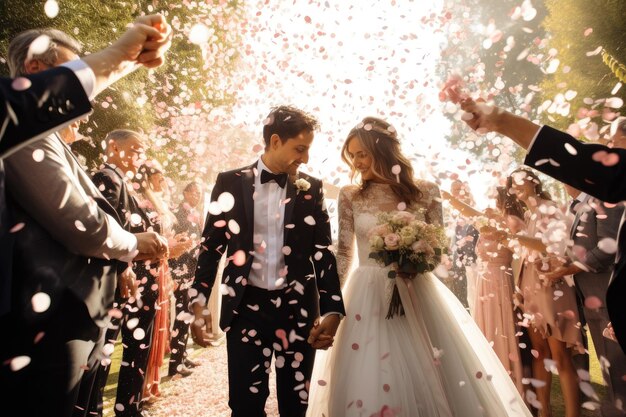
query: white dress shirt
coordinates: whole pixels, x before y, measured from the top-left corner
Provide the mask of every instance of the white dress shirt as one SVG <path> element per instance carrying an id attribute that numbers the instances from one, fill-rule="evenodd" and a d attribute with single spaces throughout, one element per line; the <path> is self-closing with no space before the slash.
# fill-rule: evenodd
<path id="1" fill-rule="evenodd" d="M 252 267 L 249 277 L 249 284 L 256 287 L 271 290 L 286 288 L 286 277 L 287 271 L 283 252 L 284 240 L 284 223 L 286 192 L 286 188 L 281 188 L 276 182 L 272 181 L 262 184 L 260 179 L 262 170 L 272 172 L 263 162 L 261 157 L 258 161 L 253 198 L 254 202 L 253 255 Z"/>

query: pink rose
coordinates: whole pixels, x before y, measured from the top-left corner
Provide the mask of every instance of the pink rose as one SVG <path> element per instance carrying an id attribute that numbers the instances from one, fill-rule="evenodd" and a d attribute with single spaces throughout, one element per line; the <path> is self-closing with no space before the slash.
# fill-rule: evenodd
<path id="1" fill-rule="evenodd" d="M 415 220 L 415 216 L 411 213 L 404 211 L 399 211 L 393 216 L 392 221 L 399 223 L 408 224 L 412 221 Z"/>
<path id="2" fill-rule="evenodd" d="M 434 255 L 434 250 L 429 244 L 424 241 L 418 241 L 414 243 L 413 243 L 411 247 L 411 250 L 416 253 L 424 253 L 427 255 Z"/>
<path id="3" fill-rule="evenodd" d="M 383 237 L 391 232 L 391 231 L 387 225 L 383 224 L 384 225 L 379 225 L 371 229 L 369 233 L 369 237 L 376 236 L 378 236 Z"/>
<path id="4" fill-rule="evenodd" d="M 394 233 L 390 233 L 385 236 L 384 239 L 385 244 L 385 248 L 389 250 L 395 250 L 399 248 L 400 241 L 400 237 L 398 234 Z"/>

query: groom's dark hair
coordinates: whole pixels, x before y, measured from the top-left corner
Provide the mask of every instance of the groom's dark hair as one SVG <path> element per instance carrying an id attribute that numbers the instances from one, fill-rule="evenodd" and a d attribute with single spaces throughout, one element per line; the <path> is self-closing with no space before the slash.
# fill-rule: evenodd
<path id="1" fill-rule="evenodd" d="M 303 132 L 314 132 L 319 126 L 318 121 L 312 116 L 303 111 L 291 106 L 279 106 L 273 108 L 267 117 L 264 121 L 263 136 L 266 148 L 270 145 L 270 139 L 273 134 L 277 134 L 283 143 L 289 139 L 294 137 Z"/>

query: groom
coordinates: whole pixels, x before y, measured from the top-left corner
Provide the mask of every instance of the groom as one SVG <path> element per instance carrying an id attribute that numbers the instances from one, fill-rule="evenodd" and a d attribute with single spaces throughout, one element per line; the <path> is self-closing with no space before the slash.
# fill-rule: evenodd
<path id="1" fill-rule="evenodd" d="M 271 361 L 274 354 L 279 413 L 283 417 L 305 416 L 310 378 L 316 349 L 325 349 L 331 346 L 341 318 L 345 314 L 334 255 L 331 251 L 330 221 L 325 207 L 321 180 L 297 172 L 300 164 L 307 163 L 317 121 L 302 111 L 291 107 L 281 106 L 273 109 L 264 122 L 263 132 L 265 151 L 259 160 L 250 166 L 219 174 L 213 190 L 194 282 L 190 295 L 196 320 L 192 326 L 193 340 L 202 346 L 208 346 L 201 329 L 208 313 L 206 306 L 222 254 L 226 252 L 227 260 L 221 290 L 223 295 L 220 325 L 227 335 L 229 386 L 229 404 L 233 417 L 265 417 L 265 403 L 269 394 L 268 383 Z"/>

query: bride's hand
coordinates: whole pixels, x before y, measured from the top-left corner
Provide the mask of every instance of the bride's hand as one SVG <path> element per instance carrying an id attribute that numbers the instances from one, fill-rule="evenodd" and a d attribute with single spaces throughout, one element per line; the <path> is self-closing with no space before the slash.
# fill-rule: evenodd
<path id="1" fill-rule="evenodd" d="M 396 271 L 396 276 L 403 279 L 411 279 L 411 280 L 415 278 L 417 274 L 412 274 L 404 272 Z"/>
<path id="2" fill-rule="evenodd" d="M 307 341 L 311 344 L 314 349 L 320 349 L 325 350 L 332 346 L 336 332 L 340 322 L 340 318 L 338 314 L 330 314 L 325 317 L 319 325 L 315 325 L 311 330 Z"/>

